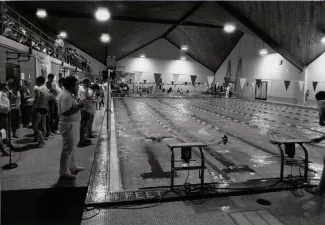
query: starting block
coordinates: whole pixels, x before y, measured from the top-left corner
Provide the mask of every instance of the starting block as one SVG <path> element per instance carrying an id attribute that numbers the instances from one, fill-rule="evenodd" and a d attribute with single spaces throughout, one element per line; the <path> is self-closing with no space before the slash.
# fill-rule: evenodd
<path id="1" fill-rule="evenodd" d="M 202 148 L 208 146 L 205 144 L 203 144 L 199 142 L 195 142 L 191 143 L 183 143 L 167 144 L 171 152 L 171 182 L 170 187 L 172 191 L 174 188 L 174 179 L 175 173 L 176 171 L 185 170 L 199 170 L 201 171 L 200 175 L 201 183 L 201 189 L 203 192 L 204 178 L 204 171 L 206 167 L 205 168 L 204 154 Z M 188 163 L 191 159 L 191 155 L 192 148 L 199 148 L 200 152 L 201 160 L 201 165 L 199 166 L 176 167 L 175 166 L 175 162 L 176 162 L 174 153 L 174 149 L 175 149 L 180 147 L 181 151 L 181 157 L 183 161 Z"/>
<path id="2" fill-rule="evenodd" d="M 308 169 L 308 152 L 304 144 L 310 143 L 310 140 L 289 139 L 281 140 L 276 139 L 273 133 L 268 133 L 268 135 L 270 139 L 270 143 L 276 145 L 280 152 L 281 160 L 280 177 L 280 181 L 283 181 L 284 165 L 284 154 L 288 154 L 288 157 L 293 158 L 295 155 L 295 145 L 297 144 L 301 146 L 304 152 L 305 156 L 304 160 L 303 158 L 304 164 L 304 174 L 303 181 L 307 183 Z M 283 149 L 282 147 L 284 147 L 284 151 Z"/>

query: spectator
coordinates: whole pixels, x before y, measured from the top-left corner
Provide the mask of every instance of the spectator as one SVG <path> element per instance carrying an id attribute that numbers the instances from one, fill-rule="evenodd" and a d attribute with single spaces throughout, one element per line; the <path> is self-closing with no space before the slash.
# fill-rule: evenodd
<path id="1" fill-rule="evenodd" d="M 20 88 L 18 84 L 14 83 L 13 84 L 9 92 L 10 108 L 11 123 L 11 127 L 13 135 L 13 138 L 18 138 L 16 132 L 19 128 L 21 117 L 20 107 L 21 103 L 21 96 L 19 90 Z"/>
<path id="2" fill-rule="evenodd" d="M 90 95 L 92 99 L 92 109 L 90 115 L 90 119 L 88 123 L 88 127 L 87 138 L 95 138 L 95 137 L 92 133 L 92 127 L 96 111 L 97 99 L 97 94 L 99 91 L 99 85 L 97 84 L 92 84 L 90 87 Z"/>
<path id="3" fill-rule="evenodd" d="M 32 97 L 30 89 L 31 84 L 30 80 L 26 80 L 25 79 L 24 84 L 21 88 L 20 92 L 21 96 L 21 106 L 22 118 L 22 122 L 24 127 L 28 127 L 30 123 L 31 111 L 32 106 L 32 102 L 30 101 Z"/>
<path id="4" fill-rule="evenodd" d="M 64 89 L 60 97 L 59 102 L 59 112 L 60 116 L 59 129 L 62 136 L 62 150 L 60 160 L 60 179 L 65 179 L 72 180 L 76 179 L 76 174 L 84 170 L 85 169 L 77 165 L 76 154 L 75 150 L 78 137 L 79 128 L 81 120 L 81 115 L 80 111 L 83 105 L 83 101 L 78 103 L 76 98 L 78 91 L 78 80 L 73 76 L 68 76 L 63 82 Z"/>
<path id="5" fill-rule="evenodd" d="M 17 38 L 14 32 L 15 27 L 16 27 L 14 22 L 9 22 L 7 27 L 6 27 L 4 32 L 3 35 L 4 36 L 15 41 L 17 41 Z"/>
<path id="6" fill-rule="evenodd" d="M 0 81 L 0 127 L 1 133 L 0 131 L 1 136 L 0 141 L 0 152 L 1 150 L 3 156 L 7 156 L 11 155 L 5 150 L 3 143 L 7 144 L 12 150 L 15 150 L 16 149 L 11 143 L 7 135 L 8 135 L 8 116 L 10 108 L 10 102 L 7 96 L 8 96 L 7 93 L 8 92 L 7 85 L 6 83 Z"/>
<path id="7" fill-rule="evenodd" d="M 56 56 L 59 60 L 61 53 L 61 52 L 64 46 L 64 44 L 63 40 L 62 40 L 60 35 L 57 35 L 57 37 L 54 44 L 56 51 Z"/>
<path id="8" fill-rule="evenodd" d="M 81 116 L 80 133 L 80 137 L 78 145 L 78 147 L 83 147 L 88 146 L 91 142 L 91 140 L 85 138 L 85 134 L 88 123 L 90 119 L 90 115 L 92 108 L 92 101 L 91 96 L 89 91 L 90 81 L 90 80 L 86 78 L 83 83 L 84 83 L 84 85 L 79 87 L 78 96 L 79 100 L 83 101 L 84 103 L 84 107 L 81 112 Z"/>
<path id="9" fill-rule="evenodd" d="M 49 74 L 48 76 L 48 80 L 46 83 L 46 87 L 48 88 L 49 92 L 48 110 L 47 119 L 46 117 L 47 125 L 47 137 L 51 135 L 52 132 L 58 134 L 59 134 L 58 129 L 59 117 L 58 112 L 58 108 L 56 100 L 56 98 L 59 94 L 56 88 L 55 84 L 53 84 L 54 79 L 54 75 L 53 74 Z"/>

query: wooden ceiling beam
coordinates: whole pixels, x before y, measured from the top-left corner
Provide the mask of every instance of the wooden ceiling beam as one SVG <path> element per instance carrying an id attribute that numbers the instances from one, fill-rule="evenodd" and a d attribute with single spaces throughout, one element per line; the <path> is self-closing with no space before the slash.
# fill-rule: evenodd
<path id="1" fill-rule="evenodd" d="M 160 36 L 149 42 L 148 43 L 141 46 L 121 57 L 116 60 L 118 61 L 134 53 L 143 48 L 160 39 L 160 38 L 164 38 L 170 33 L 175 30 L 178 26 L 185 22 L 188 17 L 190 16 L 205 3 L 203 2 L 199 2 L 190 10 L 179 20 L 177 24 L 173 25 L 164 33 Z"/>
<path id="2" fill-rule="evenodd" d="M 288 50 L 281 46 L 259 28 L 245 16 L 241 14 L 241 12 L 235 8 L 229 5 L 229 3 L 222 1 L 214 2 L 223 8 L 226 11 L 233 17 L 237 20 L 239 21 L 257 37 L 259 38 L 280 54 L 290 62 L 297 68 L 302 72 L 305 67 L 306 66 L 302 62 L 291 55 Z"/>
<path id="3" fill-rule="evenodd" d="M 125 16 L 111 15 L 110 21 L 122 21 L 133 22 L 150 23 L 168 25 L 179 25 L 179 20 L 175 20 L 155 19 L 149 18 L 135 17 Z M 68 12 L 61 12 L 51 11 L 52 10 L 48 11 L 49 15 L 57 17 L 73 18 L 94 19 L 94 15 L 89 13 Z M 223 26 L 218 25 L 214 24 L 200 23 L 184 20 L 182 24 L 182 25 L 187 26 L 205 27 L 210 28 L 223 28 Z"/>

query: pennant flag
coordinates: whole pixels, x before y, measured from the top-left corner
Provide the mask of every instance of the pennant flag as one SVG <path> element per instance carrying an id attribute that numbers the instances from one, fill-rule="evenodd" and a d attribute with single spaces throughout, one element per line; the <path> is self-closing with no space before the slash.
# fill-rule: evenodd
<path id="1" fill-rule="evenodd" d="M 249 84 L 250 83 L 246 83 L 248 87 Z"/>
<path id="2" fill-rule="evenodd" d="M 316 80 L 314 83 L 313 81 L 313 86 L 314 92 L 315 92 L 318 82 Z"/>
<path id="3" fill-rule="evenodd" d="M 141 76 L 142 76 L 142 72 L 135 72 L 135 80 L 136 82 L 140 82 Z"/>
<path id="4" fill-rule="evenodd" d="M 200 82 L 198 82 L 198 87 L 200 84 Z"/>
<path id="5" fill-rule="evenodd" d="M 129 83 L 131 84 L 132 83 L 132 79 L 129 79 Z"/>
<path id="6" fill-rule="evenodd" d="M 174 81 L 171 81 L 172 86 L 174 83 Z"/>
<path id="7" fill-rule="evenodd" d="M 287 90 L 290 84 L 290 81 L 284 81 L 286 90 Z"/>
<path id="8" fill-rule="evenodd" d="M 195 85 L 195 83 L 197 76 L 195 75 L 191 75 L 191 79 L 192 85 Z"/>
<path id="9" fill-rule="evenodd" d="M 211 86 L 212 83 L 215 77 L 213 76 L 207 76 L 209 86 Z"/>
<path id="10" fill-rule="evenodd" d="M 298 81 L 299 87 L 301 92 L 303 90 L 304 82 L 305 81 Z"/>
<path id="11" fill-rule="evenodd" d="M 187 86 L 187 83 L 189 82 L 185 82 L 185 86 Z"/>
<path id="12" fill-rule="evenodd" d="M 252 84 L 253 90 L 255 87 L 255 83 L 253 81 Z"/>
<path id="13" fill-rule="evenodd" d="M 180 74 L 173 74 L 175 84 L 176 84 L 179 78 Z"/>
<path id="14" fill-rule="evenodd" d="M 155 82 L 158 84 L 160 80 L 162 74 L 158 73 L 154 73 Z"/>
<path id="15" fill-rule="evenodd" d="M 239 78 L 240 83 L 241 87 L 242 90 L 246 81 L 246 78 Z"/>
<path id="16" fill-rule="evenodd" d="M 142 80 L 144 81 L 144 84 L 146 84 L 146 80 Z"/>
<path id="17" fill-rule="evenodd" d="M 261 79 L 254 79 L 256 80 L 256 84 L 259 89 L 261 84 Z"/>

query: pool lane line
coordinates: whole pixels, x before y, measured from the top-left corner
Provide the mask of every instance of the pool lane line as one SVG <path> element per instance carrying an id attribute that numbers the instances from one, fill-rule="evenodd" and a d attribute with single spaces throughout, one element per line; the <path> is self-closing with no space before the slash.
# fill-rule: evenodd
<path id="1" fill-rule="evenodd" d="M 282 116 L 281 113 L 282 112 L 284 112 L 293 114 L 295 113 L 284 111 L 282 111 L 270 109 L 264 108 L 265 109 L 270 110 L 268 111 L 260 110 L 258 106 L 251 106 L 259 109 L 252 109 L 248 107 L 247 108 L 245 104 L 236 103 L 232 104 L 227 103 L 223 103 L 215 101 L 209 101 L 210 105 L 212 103 L 220 105 L 229 106 L 235 108 L 240 108 L 246 110 L 252 111 L 259 112 L 267 114 L 270 114 L 278 116 L 284 117 L 301 121 L 306 122 L 310 122 L 317 123 L 317 122 L 310 120 L 303 119 L 295 117 L 286 116 Z M 304 116 L 314 117 L 315 116 L 305 115 Z M 276 112 L 271 112 L 274 111 Z M 275 113 L 278 112 L 280 113 Z M 300 115 L 299 113 L 298 115 Z M 315 118 L 317 118 L 316 116 Z"/>
<path id="2" fill-rule="evenodd" d="M 111 101 L 111 110 L 110 117 L 111 121 L 110 128 L 110 152 L 109 150 L 110 158 L 109 170 L 110 176 L 110 191 L 116 191 L 123 190 L 122 184 L 121 181 L 121 175 L 120 164 L 118 155 L 117 142 L 115 114 L 114 105 L 114 101 Z"/>
<path id="3" fill-rule="evenodd" d="M 227 175 L 223 170 L 218 167 L 213 163 L 205 157 L 205 161 L 213 170 L 219 174 L 225 179 L 229 181 L 233 179 Z M 222 164 L 227 168 L 229 168 L 225 165 L 229 165 L 236 166 L 236 164 L 232 162 L 228 159 L 221 161 L 219 158 L 216 158 L 217 155 L 219 156 L 220 153 L 216 153 L 216 154 L 212 155 L 213 151 L 210 147 L 205 147 L 207 148 L 204 148 L 210 155 Z M 175 122 L 167 122 L 169 123 L 169 127 L 171 127 L 171 130 L 175 130 L 179 133 L 184 133 L 186 137 L 193 140 L 197 139 L 198 138 L 194 138 L 190 135 L 189 135 L 185 129 L 181 129 L 175 126 L 174 123 Z M 147 104 L 148 108 L 150 108 L 153 112 L 166 121 L 168 121 L 168 119 L 160 112 L 152 106 L 149 104 Z M 200 153 L 196 150 L 192 149 L 195 151 L 193 151 L 200 159 Z M 188 142 L 181 139 L 177 139 L 182 143 L 186 142 Z M 220 157 L 224 158 L 224 156 L 220 155 Z M 225 160 L 226 160 L 228 161 L 226 162 Z"/>
<path id="4" fill-rule="evenodd" d="M 221 131 L 225 133 L 229 136 L 235 137 L 236 138 L 250 145 L 267 153 L 273 156 L 277 156 L 279 154 L 275 154 L 275 153 L 268 150 L 255 144 L 245 140 L 245 139 L 242 138 L 234 134 L 231 134 L 227 132 L 222 129 L 220 129 Z M 309 171 L 314 172 L 315 172 L 314 170 L 310 169 L 309 170 Z M 287 135 L 288 137 L 293 138 L 288 135 Z M 178 113 L 184 113 L 182 112 L 178 111 L 180 112 Z M 279 132 L 274 132 L 277 133 Z M 163 102 L 162 104 L 164 104 Z M 167 104 L 166 102 L 165 104 Z M 318 145 L 317 147 L 319 147 Z"/>
<path id="5" fill-rule="evenodd" d="M 289 123 L 283 122 L 278 123 L 280 124 L 297 128 L 301 128 L 318 133 L 323 134 L 325 134 L 325 132 L 319 131 L 315 129 L 303 126 L 304 125 L 296 125 Z M 260 116 L 247 113 L 238 112 L 239 114 L 246 115 L 250 117 L 255 117 L 272 122 L 276 122 L 276 121 L 266 118 L 264 118 Z M 207 106 L 210 107 L 218 108 L 219 109 L 228 111 L 233 112 L 235 113 L 236 111 L 235 110 L 231 110 L 221 107 L 215 106 L 211 104 L 210 105 L 208 104 L 196 101 L 193 102 L 197 103 L 202 104 Z M 186 103 L 181 103 L 184 104 Z M 192 106 L 195 107 L 197 106 Z M 189 106 L 191 106 L 190 104 Z M 199 108 L 198 106 L 197 108 Z M 240 108 L 239 106 L 238 108 Z"/>
<path id="6" fill-rule="evenodd" d="M 221 116 L 221 117 L 229 119 L 235 122 L 236 122 L 240 121 L 232 117 Z M 306 145 L 310 145 L 317 148 L 321 148 L 323 151 L 323 147 L 313 143 L 310 143 Z M 220 117 L 220 115 L 224 115 L 223 114 L 219 114 L 214 112 L 210 110 L 205 110 L 209 113 L 216 115 Z M 259 126 L 255 125 L 247 124 L 246 122 L 242 122 L 240 123 L 245 124 L 255 128 L 259 128 Z M 274 133 L 280 135 L 284 135 L 283 133 L 280 133 L 274 130 L 270 129 L 268 130 L 270 130 Z M 289 138 L 294 139 L 298 139 L 287 134 L 285 134 L 285 136 L 287 136 Z M 180 102 L 178 103 L 185 105 L 189 105 L 181 102 Z M 297 126 L 297 128 L 302 128 L 304 127 Z M 200 107 L 193 106 L 192 108 L 194 107 L 198 108 Z M 291 126 L 290 123 L 289 125 Z M 191 106 L 190 104 L 189 106 Z M 285 124 L 284 122 L 283 124 Z M 311 171 L 313 171 L 312 169 Z"/>
<path id="7" fill-rule="evenodd" d="M 289 105 L 284 106 L 282 106 L 286 104 L 284 104 L 272 102 L 263 103 L 255 100 L 243 98 L 237 98 L 244 101 L 249 102 L 252 104 L 259 104 L 270 107 L 268 106 L 272 105 L 276 107 L 276 108 L 287 109 L 291 109 L 302 112 L 315 113 L 316 113 L 317 109 L 313 108 L 309 108 L 309 110 L 301 109 L 304 107 L 296 105 L 292 105 L 288 106 Z M 226 102 L 227 100 L 234 101 L 232 98 L 232 100 L 228 99 L 226 100 L 225 98 Z"/>

